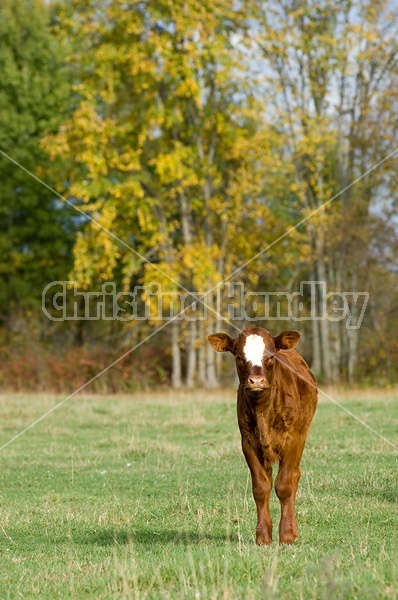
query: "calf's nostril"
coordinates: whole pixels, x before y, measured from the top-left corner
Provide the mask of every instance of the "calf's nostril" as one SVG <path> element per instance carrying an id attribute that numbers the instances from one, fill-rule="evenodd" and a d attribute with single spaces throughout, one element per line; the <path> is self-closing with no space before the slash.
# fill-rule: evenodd
<path id="1" fill-rule="evenodd" d="M 251 385 L 264 385 L 265 383 L 265 378 L 261 376 L 252 376 L 248 378 L 248 383 Z"/>

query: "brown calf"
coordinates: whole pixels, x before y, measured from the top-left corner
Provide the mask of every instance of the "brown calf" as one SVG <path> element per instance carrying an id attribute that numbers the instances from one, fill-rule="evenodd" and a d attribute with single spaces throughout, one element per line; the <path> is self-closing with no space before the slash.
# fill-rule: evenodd
<path id="1" fill-rule="evenodd" d="M 316 409 L 317 401 L 316 381 L 304 359 L 293 349 L 302 335 L 296 331 L 286 331 L 273 338 L 265 328 L 254 327 L 244 330 L 236 340 L 223 333 L 211 334 L 208 339 L 213 348 L 219 352 L 229 351 L 235 356 L 239 381 L 237 411 L 243 452 L 251 473 L 253 494 L 257 509 L 256 544 L 270 544 L 272 539 L 272 523 L 269 507 L 269 499 L 272 486 L 272 463 L 279 463 L 279 470 L 275 482 L 275 489 L 281 505 L 281 517 L 279 525 L 279 540 L 281 544 L 292 544 L 298 536 L 298 528 L 295 512 L 295 499 L 300 476 L 300 462 L 310 424 Z"/>

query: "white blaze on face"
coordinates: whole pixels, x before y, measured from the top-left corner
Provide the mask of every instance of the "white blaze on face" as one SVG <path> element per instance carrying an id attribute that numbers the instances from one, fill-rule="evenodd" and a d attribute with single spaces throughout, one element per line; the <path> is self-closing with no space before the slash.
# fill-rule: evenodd
<path id="1" fill-rule="evenodd" d="M 262 361 L 264 353 L 265 348 L 265 344 L 263 338 L 256 334 L 252 334 L 247 336 L 244 348 L 244 353 L 246 360 L 251 362 L 253 366 L 262 366 Z"/>

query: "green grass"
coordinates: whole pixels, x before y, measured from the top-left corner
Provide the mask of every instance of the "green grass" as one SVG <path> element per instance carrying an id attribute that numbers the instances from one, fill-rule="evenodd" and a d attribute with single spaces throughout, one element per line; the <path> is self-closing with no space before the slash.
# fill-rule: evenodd
<path id="1" fill-rule="evenodd" d="M 171 393 L 125 397 L 76 397 L 0 452 L 0 598 L 133 598 L 142 599 L 319 598 L 397 598 L 398 581 L 398 526 L 397 455 L 394 449 L 335 405 L 321 400 L 305 449 L 297 505 L 300 538 L 294 547 L 255 547 L 255 510 L 247 469 L 241 452 L 236 418 L 234 393 L 203 392 Z M 337 394 L 340 402 L 398 446 L 398 397 L 395 392 Z M 0 446 L 57 402 L 59 397 L 10 395 L 0 397 Z M 279 505 L 273 492 L 274 539 L 277 539 Z"/>

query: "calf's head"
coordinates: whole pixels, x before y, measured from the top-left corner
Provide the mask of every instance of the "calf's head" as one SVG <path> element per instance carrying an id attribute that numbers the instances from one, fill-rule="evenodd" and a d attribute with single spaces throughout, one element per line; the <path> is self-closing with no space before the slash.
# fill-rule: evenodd
<path id="1" fill-rule="evenodd" d="M 230 352 L 235 356 L 237 371 L 240 383 L 245 387 L 246 393 L 252 396 L 258 396 L 266 392 L 272 386 L 275 369 L 275 363 L 278 359 L 278 351 L 283 350 L 288 350 L 295 347 L 302 335 L 297 331 L 285 331 L 275 337 L 270 335 L 265 328 L 256 327 L 246 329 L 235 339 L 224 333 L 216 333 L 208 336 L 208 341 L 217 352 Z"/>

